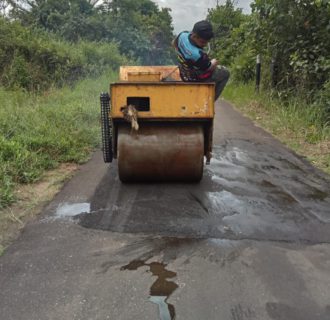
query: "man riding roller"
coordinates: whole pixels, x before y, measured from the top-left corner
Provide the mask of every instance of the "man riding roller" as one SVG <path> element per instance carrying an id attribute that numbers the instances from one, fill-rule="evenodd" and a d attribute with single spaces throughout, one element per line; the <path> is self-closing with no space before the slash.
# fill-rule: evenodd
<path id="1" fill-rule="evenodd" d="M 192 32 L 185 31 L 180 33 L 173 42 L 175 48 L 178 56 L 180 75 L 182 80 L 188 82 L 215 82 L 215 100 L 218 99 L 226 84 L 229 78 L 229 72 L 226 68 L 219 66 L 216 59 L 210 59 L 203 49 L 214 36 L 212 26 L 210 22 L 204 20 L 196 23 L 193 28 Z"/>

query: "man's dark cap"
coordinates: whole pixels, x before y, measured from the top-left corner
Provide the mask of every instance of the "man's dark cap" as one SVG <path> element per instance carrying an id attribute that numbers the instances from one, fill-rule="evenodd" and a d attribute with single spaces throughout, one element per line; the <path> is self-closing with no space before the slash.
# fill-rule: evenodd
<path id="1" fill-rule="evenodd" d="M 194 26 L 192 31 L 198 35 L 201 38 L 205 40 L 209 40 L 214 37 L 213 29 L 211 23 L 205 20 L 204 20 L 197 22 Z"/>

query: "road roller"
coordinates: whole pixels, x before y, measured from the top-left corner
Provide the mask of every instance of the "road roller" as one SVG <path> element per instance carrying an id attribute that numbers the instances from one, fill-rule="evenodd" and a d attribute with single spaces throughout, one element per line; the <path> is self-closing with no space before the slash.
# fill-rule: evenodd
<path id="1" fill-rule="evenodd" d="M 202 179 L 204 162 L 208 165 L 211 158 L 213 130 L 214 108 L 214 96 L 215 92 L 214 83 L 206 83 L 184 82 L 180 79 L 178 68 L 174 66 L 124 66 L 120 68 L 118 81 L 110 84 L 109 92 L 100 94 L 101 109 L 102 146 L 104 161 L 108 163 L 117 160 L 119 178 L 123 183 L 134 182 L 198 182 Z"/>

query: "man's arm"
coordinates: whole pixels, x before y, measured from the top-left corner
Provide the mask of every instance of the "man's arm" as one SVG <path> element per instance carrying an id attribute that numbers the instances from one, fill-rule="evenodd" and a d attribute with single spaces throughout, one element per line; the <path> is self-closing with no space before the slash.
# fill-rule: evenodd
<path id="1" fill-rule="evenodd" d="M 214 59 L 210 60 L 210 59 L 206 53 L 202 51 L 200 51 L 201 56 L 200 57 L 195 63 L 195 64 L 200 70 L 205 71 L 212 71 L 217 67 L 218 63 L 216 59 Z"/>

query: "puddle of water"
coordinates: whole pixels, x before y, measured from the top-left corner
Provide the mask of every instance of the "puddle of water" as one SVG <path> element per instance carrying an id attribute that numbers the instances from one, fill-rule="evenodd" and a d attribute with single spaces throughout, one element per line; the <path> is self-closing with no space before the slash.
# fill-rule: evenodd
<path id="1" fill-rule="evenodd" d="M 167 296 L 150 296 L 149 301 L 151 301 L 153 303 L 158 305 L 160 315 L 160 319 L 163 320 L 171 320 L 175 318 L 171 315 L 169 308 L 170 304 L 169 306 L 166 302 Z M 175 316 L 175 313 L 174 314 Z"/>
<path id="2" fill-rule="evenodd" d="M 90 213 L 90 207 L 91 207 L 90 203 L 78 203 L 72 204 L 64 203 L 58 207 L 56 211 L 55 216 L 62 218 L 69 217 L 73 217 L 83 213 Z"/>
<path id="3" fill-rule="evenodd" d="M 230 151 L 232 159 L 236 159 L 235 158 L 240 162 L 245 163 L 249 162 L 248 154 L 245 152 L 235 147 L 234 146 L 231 152 Z"/>
<path id="4" fill-rule="evenodd" d="M 211 204 L 212 209 L 212 213 L 216 214 L 224 215 L 225 212 L 227 214 L 225 215 L 231 214 L 246 212 L 246 210 L 244 202 L 242 201 L 232 193 L 229 192 L 224 190 L 225 191 L 215 192 L 209 192 L 207 193 L 207 197 L 209 200 Z"/>
<path id="5" fill-rule="evenodd" d="M 148 264 L 143 261 L 139 260 L 135 260 L 125 266 L 121 267 L 120 271 L 121 270 L 136 270 L 143 266 L 148 266 L 152 275 L 157 277 L 156 281 L 152 285 L 150 289 L 150 294 L 149 301 L 153 303 L 158 305 L 160 318 L 162 320 L 175 320 L 175 307 L 171 304 L 167 303 L 167 300 L 172 293 L 179 287 L 175 282 L 167 280 L 176 277 L 176 273 L 172 271 L 166 269 L 166 264 L 161 263 L 157 262 L 152 262 Z"/>

